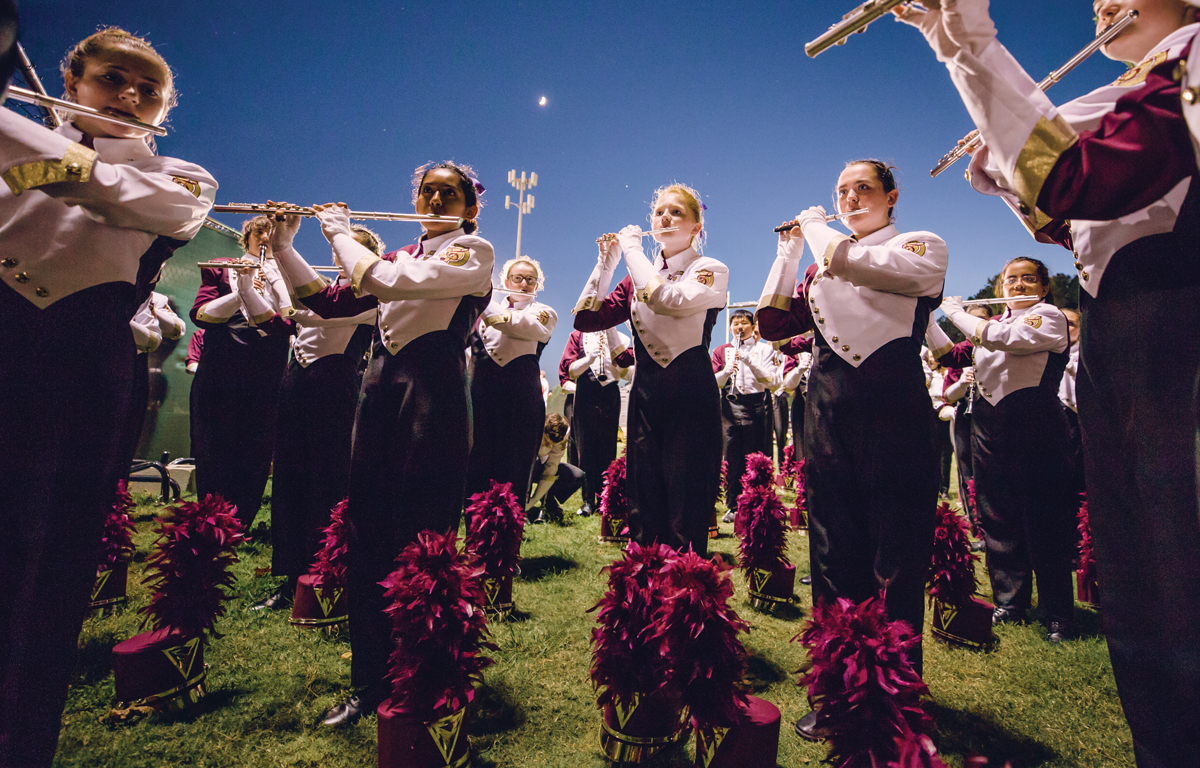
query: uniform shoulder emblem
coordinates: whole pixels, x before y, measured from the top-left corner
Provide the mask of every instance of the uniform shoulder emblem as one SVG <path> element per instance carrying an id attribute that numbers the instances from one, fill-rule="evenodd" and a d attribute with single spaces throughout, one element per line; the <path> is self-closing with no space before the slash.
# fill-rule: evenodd
<path id="1" fill-rule="evenodd" d="M 1023 317 L 1024 323 L 1036 329 L 1041 327 L 1042 322 L 1042 317 L 1037 314 L 1029 314 Z"/>
<path id="2" fill-rule="evenodd" d="M 901 246 L 904 249 L 914 253 L 919 256 L 924 256 L 926 252 L 926 244 L 923 242 L 914 240 L 906 243 Z"/>
<path id="3" fill-rule="evenodd" d="M 201 194 L 201 188 L 199 183 L 191 179 L 185 177 L 175 176 L 170 176 L 172 181 L 188 190 L 195 197 L 199 198 Z"/>
<path id="4" fill-rule="evenodd" d="M 536 317 L 539 323 L 544 326 L 548 326 L 550 319 L 550 314 L 547 310 L 542 310 L 538 312 Z"/>
<path id="5" fill-rule="evenodd" d="M 470 249 L 460 246 L 450 246 L 443 251 L 439 256 L 440 259 L 451 266 L 462 266 L 466 264 L 470 256 Z"/>
<path id="6" fill-rule="evenodd" d="M 1161 51 L 1153 56 L 1145 59 L 1132 67 L 1113 82 L 1112 86 L 1129 87 L 1136 87 L 1144 83 L 1150 71 L 1168 59 L 1168 51 Z"/>
<path id="7" fill-rule="evenodd" d="M 683 276 L 684 272 L 683 270 L 679 270 L 667 276 L 667 281 L 672 282 L 679 280 L 679 278 Z"/>
<path id="8" fill-rule="evenodd" d="M 693 277 L 694 280 L 701 283 L 706 286 L 711 287 L 714 285 L 715 279 L 713 271 L 708 269 L 702 269 L 697 271 Z"/>

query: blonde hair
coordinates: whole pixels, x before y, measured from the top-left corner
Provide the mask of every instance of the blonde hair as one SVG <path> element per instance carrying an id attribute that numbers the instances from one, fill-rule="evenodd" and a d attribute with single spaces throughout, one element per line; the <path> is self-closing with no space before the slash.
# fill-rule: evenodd
<path id="1" fill-rule="evenodd" d="M 541 291 L 544 287 L 544 274 L 539 262 L 527 256 L 523 255 L 507 261 L 503 266 L 500 275 L 501 286 L 505 286 L 510 272 L 513 267 L 519 264 L 526 264 L 531 266 L 535 269 L 537 277 L 537 282 L 535 287 L 535 291 Z"/>
<path id="2" fill-rule="evenodd" d="M 364 225 L 354 224 L 350 228 L 355 240 L 372 252 L 377 256 L 382 256 L 385 251 L 385 245 L 379 235 Z"/>
<path id="3" fill-rule="evenodd" d="M 243 223 L 240 236 L 238 241 L 243 250 L 248 252 L 249 244 L 249 240 L 252 234 L 259 232 L 271 232 L 274 227 L 274 223 L 269 216 L 261 215 L 248 219 Z"/>
<path id="4" fill-rule="evenodd" d="M 665 195 L 673 193 L 678 195 L 684 200 L 684 205 L 701 226 L 701 232 L 693 238 L 692 244 L 699 252 L 706 237 L 706 232 L 704 228 L 704 206 L 698 191 L 684 183 L 675 182 L 656 189 L 651 207 L 651 213 Z"/>
<path id="5" fill-rule="evenodd" d="M 65 80 L 68 73 L 77 80 L 82 78 L 87 61 L 111 51 L 122 49 L 144 54 L 161 65 L 165 78 L 163 85 L 164 107 L 163 119 L 177 103 L 177 93 L 174 86 L 174 74 L 165 60 L 146 39 L 132 34 L 118 27 L 102 27 L 69 50 L 60 65 L 60 70 Z"/>

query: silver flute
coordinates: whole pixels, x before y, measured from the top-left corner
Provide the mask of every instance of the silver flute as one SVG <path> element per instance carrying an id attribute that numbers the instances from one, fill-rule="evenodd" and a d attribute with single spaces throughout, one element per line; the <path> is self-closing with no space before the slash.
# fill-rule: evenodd
<path id="1" fill-rule="evenodd" d="M 211 211 L 219 213 L 234 213 L 268 215 L 278 214 L 311 217 L 316 215 L 315 209 L 311 207 L 288 205 L 231 203 L 223 205 L 214 205 Z M 463 224 L 463 218 L 427 214 L 378 212 L 364 212 L 350 210 L 348 216 L 352 219 L 365 220 L 402 221 L 422 223 L 451 222 L 457 227 Z"/>
<path id="2" fill-rule="evenodd" d="M 831 26 L 829 30 L 805 45 L 805 52 L 810 57 L 815 57 L 832 46 L 844 44 L 851 34 L 864 32 L 869 25 L 899 5 L 909 5 L 905 0 L 868 0 L 843 16 L 842 20 Z M 910 3 L 914 6 L 926 10 L 919 3 Z"/>
<path id="3" fill-rule="evenodd" d="M 1052 72 L 1038 84 L 1038 88 L 1044 92 L 1057 83 L 1067 74 L 1105 45 L 1110 42 L 1139 17 L 1138 11 L 1130 10 L 1121 18 L 1107 27 L 1092 41 L 1061 67 Z M 983 144 L 982 137 L 977 129 L 966 135 L 955 148 L 945 155 L 930 172 L 932 177 L 936 177 L 964 156 L 978 151 Z"/>
<path id="4" fill-rule="evenodd" d="M 839 221 L 868 212 L 870 208 L 862 208 L 846 212 L 828 215 L 824 218 L 826 222 Z M 777 227 L 772 230 L 777 233 L 792 229 L 798 226 L 798 221 L 794 220 Z"/>

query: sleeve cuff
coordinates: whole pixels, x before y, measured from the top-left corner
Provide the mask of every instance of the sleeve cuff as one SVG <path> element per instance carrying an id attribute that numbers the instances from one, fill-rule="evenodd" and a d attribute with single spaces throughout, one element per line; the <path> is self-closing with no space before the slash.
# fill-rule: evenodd
<path id="1" fill-rule="evenodd" d="M 756 311 L 760 311 L 766 308 L 772 308 L 784 311 L 790 311 L 792 300 L 793 297 L 779 294 L 769 294 L 761 297 L 756 309 Z"/>
<path id="2" fill-rule="evenodd" d="M 601 302 L 597 296 L 583 296 L 572 311 L 573 314 L 583 311 L 596 311 L 601 307 Z"/>
<path id="3" fill-rule="evenodd" d="M 327 283 L 322 279 L 318 278 L 304 285 L 297 287 L 295 291 L 297 298 L 302 299 L 309 297 L 323 290 Z"/>
<path id="4" fill-rule="evenodd" d="M 658 289 L 665 285 L 665 281 L 660 277 L 656 275 L 649 280 L 644 288 L 637 292 L 637 298 L 640 302 L 648 304 L 655 293 Z"/>
<path id="5" fill-rule="evenodd" d="M 251 318 L 254 324 L 258 325 L 267 322 L 278 314 L 273 310 L 269 310 L 259 315 L 255 315 Z"/>
<path id="6" fill-rule="evenodd" d="M 826 247 L 822 256 L 818 262 L 818 276 L 827 272 L 831 271 L 831 266 L 833 266 L 837 255 L 838 248 L 844 243 L 850 241 L 849 237 L 844 235 L 838 234 L 830 240 Z"/>
<path id="7" fill-rule="evenodd" d="M 511 322 L 511 311 L 505 311 L 500 313 L 494 314 L 483 318 L 483 323 L 485 327 L 491 327 L 503 323 Z"/>
<path id="8" fill-rule="evenodd" d="M 373 256 L 369 257 L 365 256 L 358 260 L 354 267 L 351 277 L 351 286 L 356 298 L 361 298 L 363 292 L 361 284 L 367 273 L 381 259 Z"/>
<path id="9" fill-rule="evenodd" d="M 1052 120 L 1042 117 L 1038 121 L 1017 158 L 1012 179 L 1014 190 L 1019 199 L 1018 210 L 1028 218 L 1035 213 L 1036 203 L 1042 187 L 1061 154 L 1077 142 L 1078 136 L 1068 123 L 1059 115 Z"/>
<path id="10" fill-rule="evenodd" d="M 40 160 L 10 168 L 1 175 L 14 195 L 18 196 L 25 190 L 49 184 L 68 181 L 83 182 L 89 181 L 92 168 L 97 158 L 97 152 L 76 143 L 68 145 L 61 160 Z"/>

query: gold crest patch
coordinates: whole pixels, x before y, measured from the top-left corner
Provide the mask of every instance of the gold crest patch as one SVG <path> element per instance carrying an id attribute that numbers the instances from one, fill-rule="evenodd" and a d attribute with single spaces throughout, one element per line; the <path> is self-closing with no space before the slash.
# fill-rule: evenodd
<path id="1" fill-rule="evenodd" d="M 1039 315 L 1032 314 L 1030 315 L 1026 315 L 1023 319 L 1024 323 L 1036 329 L 1041 327 L 1042 321 L 1042 317 Z"/>
<path id="2" fill-rule="evenodd" d="M 466 264 L 470 256 L 470 252 L 468 248 L 457 246 L 451 246 L 443 251 L 439 257 L 442 261 L 452 266 L 462 266 Z"/>
<path id="3" fill-rule="evenodd" d="M 911 241 L 903 245 L 902 248 L 911 252 L 919 256 L 924 256 L 926 252 L 926 244 L 919 241 Z"/>
<path id="4" fill-rule="evenodd" d="M 704 269 L 700 269 L 695 275 L 693 279 L 709 287 L 713 287 L 715 280 L 714 273 L 710 270 Z"/>
<path id="5" fill-rule="evenodd" d="M 538 322 L 544 326 L 548 326 L 550 315 L 548 311 L 542 310 L 537 314 L 537 318 Z"/>
<path id="6" fill-rule="evenodd" d="M 1161 51 L 1154 56 L 1145 59 L 1131 68 L 1112 83 L 1113 86 L 1130 87 L 1139 86 L 1145 82 L 1150 71 L 1167 59 L 1168 55 L 1167 51 Z"/>
<path id="7" fill-rule="evenodd" d="M 183 187 L 193 194 L 195 197 L 200 198 L 201 190 L 199 183 L 191 179 L 177 176 L 171 176 L 171 180 Z"/>

